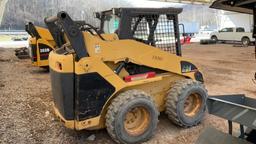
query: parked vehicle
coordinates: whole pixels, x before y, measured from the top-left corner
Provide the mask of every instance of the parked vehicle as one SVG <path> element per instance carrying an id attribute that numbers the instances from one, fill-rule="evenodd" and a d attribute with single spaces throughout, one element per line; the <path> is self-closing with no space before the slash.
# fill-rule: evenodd
<path id="1" fill-rule="evenodd" d="M 205 44 L 216 43 L 216 41 L 214 40 L 210 40 L 211 38 L 211 33 L 215 32 L 217 30 L 213 29 L 207 28 L 203 28 L 199 30 L 198 33 L 197 33 L 191 38 L 191 42 L 200 42 L 201 44 Z"/>
<path id="2" fill-rule="evenodd" d="M 255 40 L 252 37 L 252 33 L 250 32 L 245 32 L 245 29 L 242 27 L 227 27 L 229 28 L 224 28 L 220 30 L 217 32 L 215 32 L 211 33 L 211 39 L 217 41 L 232 41 L 241 42 L 243 46 L 247 46 L 253 41 Z"/>
<path id="3" fill-rule="evenodd" d="M 204 131 L 199 137 L 196 144 L 256 144 L 256 99 L 250 98 L 242 94 L 235 94 L 237 95 L 231 94 L 233 95 L 224 95 L 212 96 L 208 97 L 207 102 L 207 107 L 209 114 L 217 116 L 227 120 L 228 122 L 228 134 L 220 131 L 214 128 L 207 127 Z M 244 13 L 253 15 L 253 34 L 243 32 L 230 32 L 228 36 L 224 36 L 229 38 L 236 37 L 240 36 L 242 42 L 246 38 L 251 40 L 251 37 L 256 38 L 256 16 L 255 9 L 256 1 L 248 0 L 231 0 L 233 1 L 227 0 L 217 0 L 209 7 L 212 8 L 219 9 L 229 11 Z M 233 123 L 239 124 L 240 132 L 235 131 L 235 134 L 233 131 Z M 238 28 L 231 28 L 231 30 L 235 31 L 239 30 Z M 221 33 L 229 33 L 227 32 L 218 32 Z M 240 29 L 242 31 L 245 29 Z M 256 46 L 255 51 L 256 53 Z"/>

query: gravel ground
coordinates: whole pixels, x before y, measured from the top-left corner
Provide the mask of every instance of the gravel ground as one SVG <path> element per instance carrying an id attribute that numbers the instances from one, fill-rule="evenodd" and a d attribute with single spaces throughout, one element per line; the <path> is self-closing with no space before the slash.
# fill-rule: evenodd
<path id="1" fill-rule="evenodd" d="M 55 144 L 59 143 L 63 144 L 76 143 L 101 144 L 103 143 L 110 144 L 114 143 L 108 135 L 106 130 L 90 131 L 81 131 L 77 132 L 65 128 L 55 117 L 53 113 L 50 81 L 48 72 L 42 69 L 32 66 L 29 59 L 24 60 L 20 60 L 15 57 L 13 49 L 4 49 L 0 48 L 0 126 L 0 143 L 47 143 Z M 256 65 L 254 57 L 253 47 L 244 48 L 221 44 L 215 45 L 204 45 L 193 44 L 184 46 L 183 51 L 183 56 L 192 59 L 195 64 L 202 70 L 205 78 L 205 83 L 210 95 L 238 93 L 244 93 L 248 96 L 255 97 L 255 86 L 252 81 Z M 145 144 L 153 144 L 163 143 L 172 144 L 193 144 L 206 126 L 211 126 L 223 131 L 227 132 L 227 126 L 226 121 L 213 116 L 207 115 L 202 123 L 195 127 L 187 129 L 180 128 L 172 124 L 167 118 L 165 114 L 161 114 L 157 130 L 153 138 Z M 96 136 L 95 140 L 91 141 L 87 139 L 91 135 Z"/>

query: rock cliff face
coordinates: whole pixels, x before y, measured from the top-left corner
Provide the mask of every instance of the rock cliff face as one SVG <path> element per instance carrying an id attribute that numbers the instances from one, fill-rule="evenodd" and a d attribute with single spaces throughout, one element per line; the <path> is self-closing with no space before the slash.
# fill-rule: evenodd
<path id="1" fill-rule="evenodd" d="M 2 21 L 3 14 L 5 10 L 6 4 L 8 0 L 0 0 L 0 23 L 1 25 Z"/>
<path id="2" fill-rule="evenodd" d="M 99 23 L 99 21 L 93 17 L 93 12 L 105 10 L 114 7 L 176 7 L 184 7 L 183 13 L 179 15 L 179 22 L 196 22 L 199 26 L 206 25 L 216 25 L 216 10 L 210 9 L 206 6 L 200 5 L 189 5 L 174 3 L 169 3 L 152 1 L 140 0 L 0 0 L 0 1 L 7 1 L 5 9 L 3 14 L 2 23 L 0 23 L 0 30 L 3 29 L 21 30 L 24 29 L 24 24 L 29 21 L 33 22 L 37 25 L 44 26 L 44 17 L 49 16 L 56 15 L 58 11 L 66 11 L 70 14 L 72 18 L 79 20 L 86 20 L 86 22 L 97 26 Z"/>
<path id="3" fill-rule="evenodd" d="M 122 0 L 8 0 L 3 16 L 2 22 L 0 28 L 3 29 L 24 29 L 24 24 L 29 21 L 31 21 L 38 25 L 44 26 L 44 17 L 49 16 L 56 15 L 58 11 L 66 11 L 75 19 L 85 19 L 89 23 L 96 25 L 98 24 L 97 20 L 93 16 L 93 12 L 98 11 L 109 9 L 113 7 L 127 6 L 131 6 L 128 1 Z"/>

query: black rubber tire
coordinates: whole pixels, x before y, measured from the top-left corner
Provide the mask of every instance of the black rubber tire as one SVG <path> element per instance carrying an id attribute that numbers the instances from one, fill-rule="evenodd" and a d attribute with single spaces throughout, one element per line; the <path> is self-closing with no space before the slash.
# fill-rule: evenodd
<path id="1" fill-rule="evenodd" d="M 109 134 L 113 139 L 115 141 L 118 143 L 132 144 L 136 143 L 140 143 L 146 141 L 152 137 L 157 126 L 159 113 L 152 98 L 144 92 L 139 90 L 129 90 L 120 94 L 115 98 L 113 100 L 108 108 L 108 110 L 106 116 L 106 124 L 107 130 Z M 133 136 L 128 134 L 124 127 L 124 123 L 125 115 L 129 110 L 138 106 L 142 106 L 147 109 L 150 115 L 150 120 L 149 125 L 145 131 L 145 132 L 137 136 Z"/>
<path id="2" fill-rule="evenodd" d="M 206 107 L 206 101 L 208 96 L 207 91 L 202 83 L 200 82 L 189 79 L 185 79 L 175 82 L 174 84 L 168 92 L 167 94 L 166 101 L 166 113 L 168 117 L 173 123 L 182 127 L 191 127 L 199 124 L 202 120 L 205 114 L 207 108 Z M 193 117 L 187 117 L 184 112 L 184 105 L 186 98 L 192 93 L 198 93 L 201 98 L 201 106 L 199 110 L 195 116 Z"/>
<path id="3" fill-rule="evenodd" d="M 47 72 L 49 72 L 50 69 L 49 66 L 41 66 L 41 68 L 45 70 Z"/>
<path id="4" fill-rule="evenodd" d="M 241 41 L 242 41 L 243 48 L 244 47 L 248 47 L 250 43 L 250 39 L 247 37 L 243 37 Z"/>
<path id="5" fill-rule="evenodd" d="M 211 35 L 211 40 L 216 41 L 214 42 L 218 42 L 218 40 L 217 36 L 213 35 L 212 37 Z"/>
<path id="6" fill-rule="evenodd" d="M 209 44 L 216 44 L 216 41 L 211 39 L 202 39 L 201 41 L 200 39 L 200 44 L 204 45 Z"/>
<path id="7" fill-rule="evenodd" d="M 246 141 L 247 139 L 247 141 L 255 144 L 256 142 L 256 130 L 251 130 L 247 135 Z"/>

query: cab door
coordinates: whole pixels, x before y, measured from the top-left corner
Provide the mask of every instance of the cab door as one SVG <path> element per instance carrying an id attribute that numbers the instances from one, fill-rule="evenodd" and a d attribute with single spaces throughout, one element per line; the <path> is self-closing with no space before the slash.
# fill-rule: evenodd
<path id="1" fill-rule="evenodd" d="M 234 32 L 233 28 L 223 28 L 223 29 L 219 31 L 219 35 L 218 38 L 219 40 L 223 40 L 227 41 L 228 40 L 232 40 L 232 35 Z"/>

